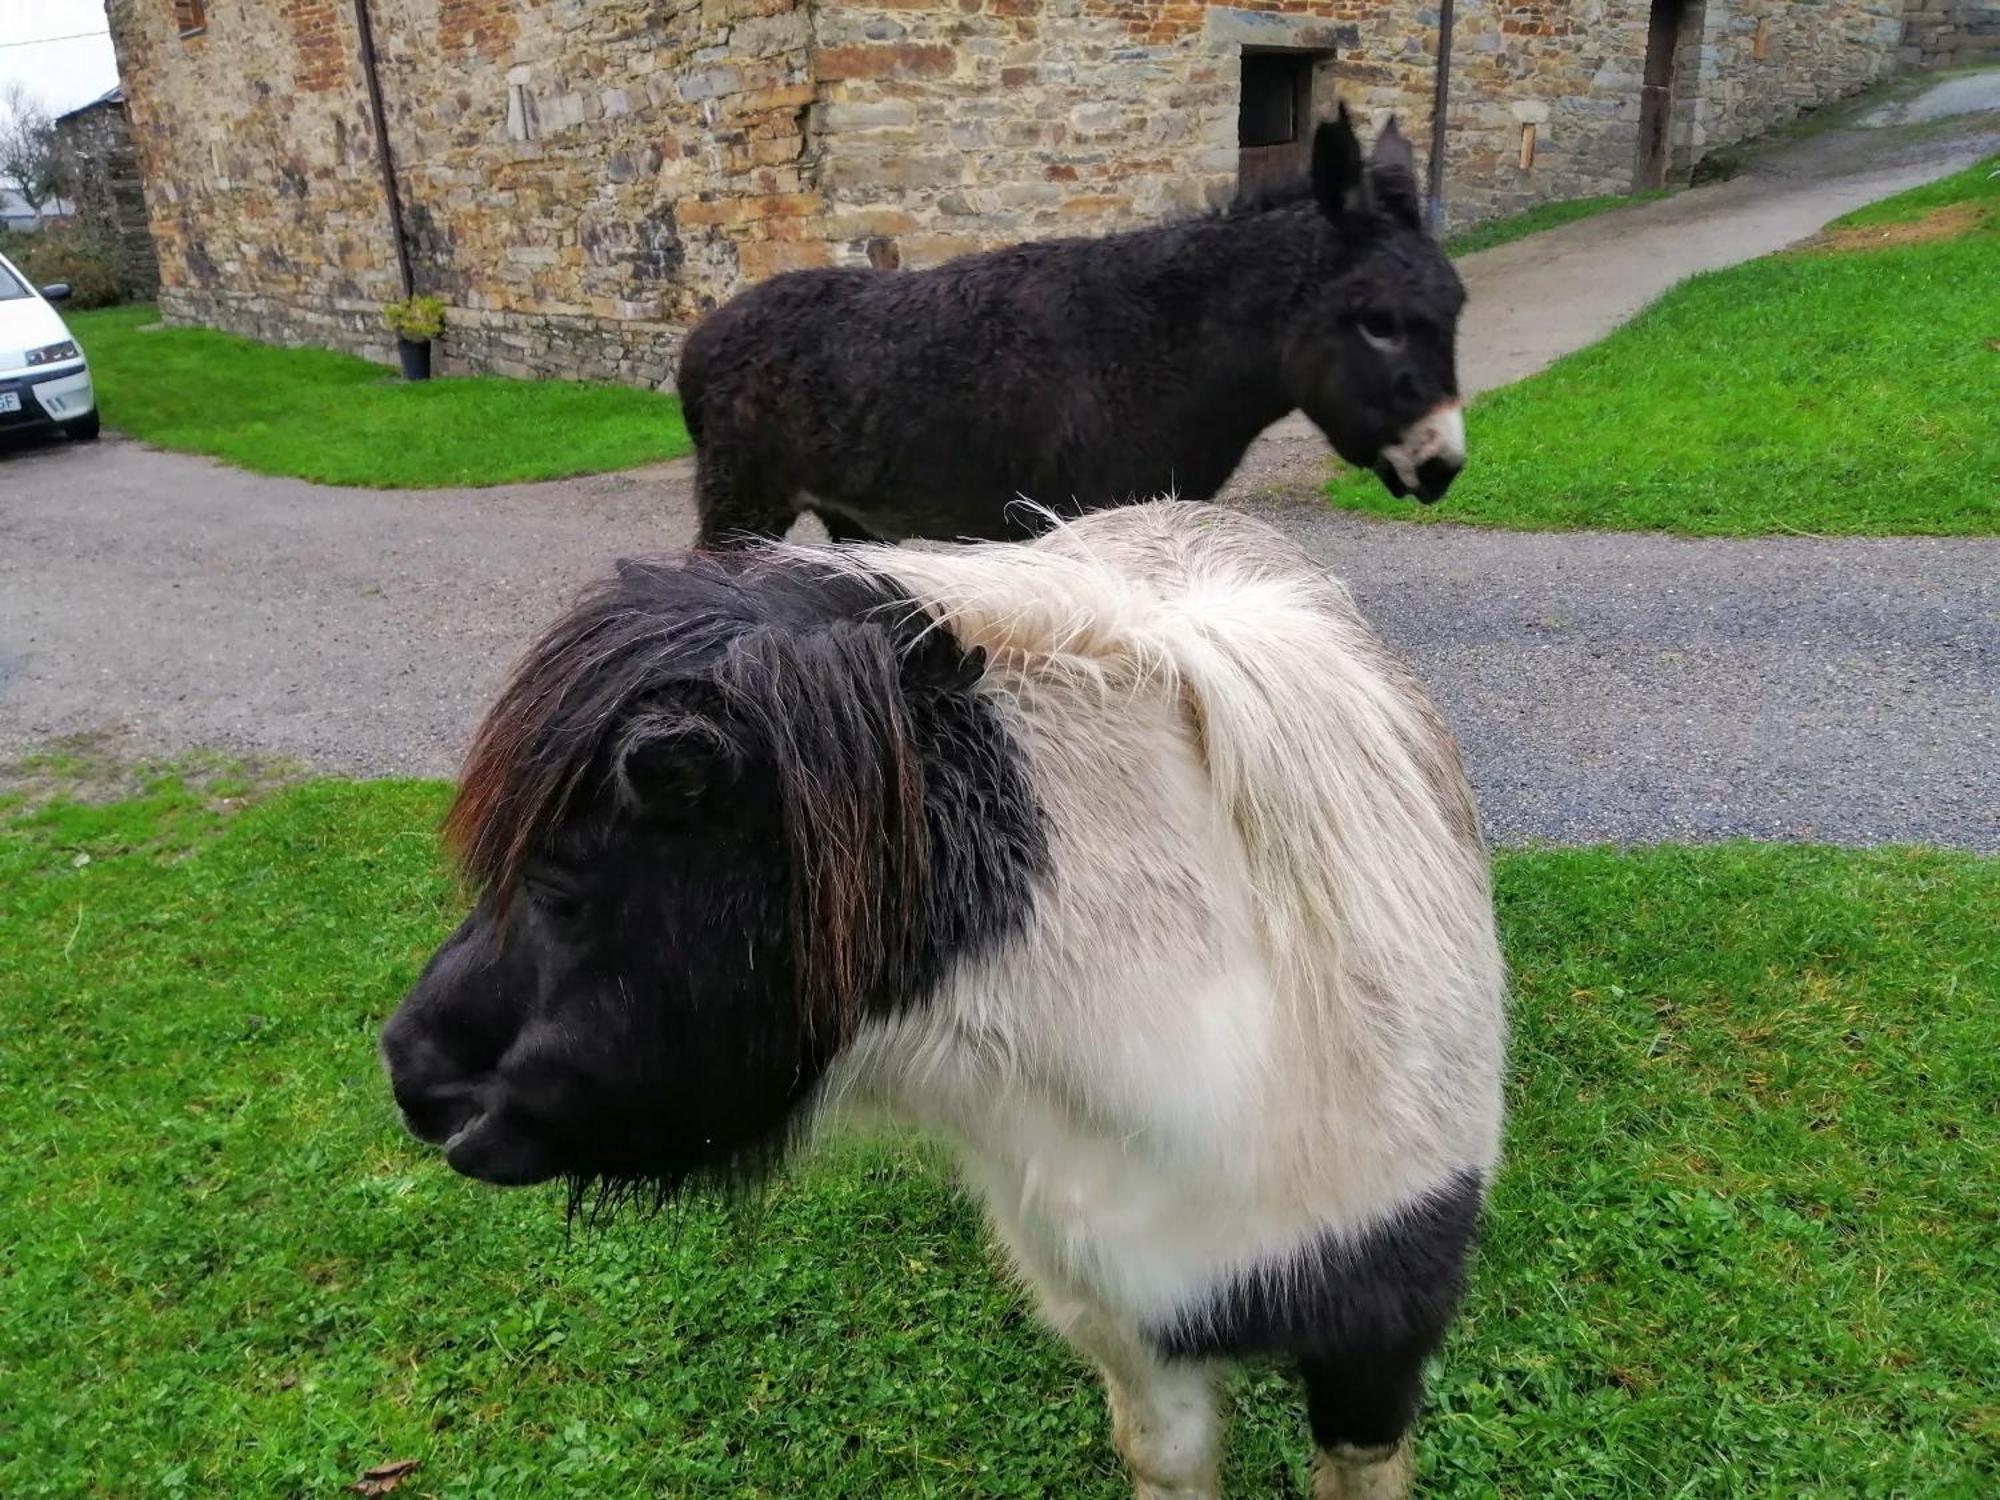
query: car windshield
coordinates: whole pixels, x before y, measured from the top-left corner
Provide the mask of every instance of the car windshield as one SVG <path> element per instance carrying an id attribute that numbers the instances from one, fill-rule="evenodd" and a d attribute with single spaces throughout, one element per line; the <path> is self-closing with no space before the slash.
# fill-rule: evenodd
<path id="1" fill-rule="evenodd" d="M 28 287 L 18 276 L 7 262 L 0 260 L 0 301 L 24 299 L 32 294 Z"/>

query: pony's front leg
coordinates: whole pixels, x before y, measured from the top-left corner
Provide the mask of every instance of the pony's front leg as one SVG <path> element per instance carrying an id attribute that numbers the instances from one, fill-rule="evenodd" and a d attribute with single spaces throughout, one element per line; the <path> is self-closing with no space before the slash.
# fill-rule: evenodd
<path id="1" fill-rule="evenodd" d="M 1312 1500 L 1407 1500 L 1412 1493 L 1415 1462 L 1410 1430 L 1422 1401 L 1422 1365 L 1437 1339 L 1428 1337 L 1326 1351 L 1300 1360 L 1315 1448 Z"/>
<path id="2" fill-rule="evenodd" d="M 1406 1435 L 1396 1443 L 1372 1448 L 1344 1445 L 1315 1451 L 1313 1467 L 1313 1500 L 1408 1500 L 1412 1493 L 1414 1455 L 1410 1438 Z"/>
<path id="3" fill-rule="evenodd" d="M 1212 1366 L 1204 1361 L 1163 1360 L 1136 1330 L 1124 1327 L 1085 1301 L 1044 1295 L 1043 1313 L 1055 1331 L 1098 1365 L 1105 1377 L 1114 1441 L 1133 1478 L 1137 1500 L 1217 1500 L 1221 1431 Z"/>

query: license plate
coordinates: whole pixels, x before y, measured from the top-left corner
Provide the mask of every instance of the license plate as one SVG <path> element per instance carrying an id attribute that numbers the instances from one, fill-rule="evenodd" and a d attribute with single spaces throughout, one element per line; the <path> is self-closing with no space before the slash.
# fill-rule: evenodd
<path id="1" fill-rule="evenodd" d="M 0 392 L 0 413 L 18 413 L 22 407 L 22 398 L 18 392 Z"/>

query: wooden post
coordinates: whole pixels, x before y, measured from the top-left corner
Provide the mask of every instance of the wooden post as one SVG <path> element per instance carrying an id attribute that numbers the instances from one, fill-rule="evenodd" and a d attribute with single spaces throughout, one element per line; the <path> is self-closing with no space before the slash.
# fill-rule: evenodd
<path id="1" fill-rule="evenodd" d="M 1439 38 L 1435 69 L 1433 108 L 1428 176 L 1428 216 L 1433 233 L 1441 232 L 1444 214 L 1443 182 L 1449 81 L 1455 11 L 1455 0 L 1441 0 L 1439 15 Z"/>
<path id="2" fill-rule="evenodd" d="M 414 296 L 414 282 L 401 203 L 397 186 L 382 96 L 368 0 L 354 0 L 360 57 L 370 108 L 378 159 L 404 300 Z"/>

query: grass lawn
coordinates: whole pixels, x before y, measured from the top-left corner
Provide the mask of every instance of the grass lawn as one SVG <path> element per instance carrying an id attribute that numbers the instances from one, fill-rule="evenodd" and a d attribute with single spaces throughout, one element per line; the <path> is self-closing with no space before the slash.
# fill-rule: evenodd
<path id="1" fill-rule="evenodd" d="M 671 396 L 624 386 L 479 377 L 404 383 L 385 367 L 322 349 L 282 349 L 206 329 L 174 328 L 140 331 L 159 320 L 152 307 L 125 307 L 70 315 L 69 321 L 89 358 L 105 423 L 160 447 L 205 454 L 245 469 L 335 485 L 399 488 L 490 485 L 608 471 L 673 458 L 692 450 L 678 404 Z"/>
<path id="2" fill-rule="evenodd" d="M 1486 222 L 1447 239 L 1444 245 L 1449 255 L 1458 257 L 1497 247 L 1541 232 L 1629 205 L 1664 198 L 1668 194 L 1662 190 L 1623 195 L 1596 196 L 1542 204 L 1518 214 Z"/>
<path id="3" fill-rule="evenodd" d="M 159 781 L 128 801 L 0 808 L 0 1494 L 11 1496 L 331 1495 L 374 1463 L 421 1459 L 406 1494 L 445 1496 L 1125 1496 L 1094 1384 L 1034 1323 L 987 1255 L 976 1216 L 921 1147 L 854 1143 L 795 1170 L 753 1211 L 693 1203 L 668 1220 L 565 1233 L 555 1190 L 506 1195 L 461 1180 L 398 1132 L 374 1055 L 376 1028 L 456 912 L 433 842 L 445 790 L 434 783 L 310 783 L 243 802 L 229 785 Z M 1430 1494 L 1552 1496 L 1991 1496 L 2000 1473 L 2000 1305 L 1993 1237 L 2000 1065 L 1992 912 L 2000 906 L 2000 863 L 1933 852 L 1730 846 L 1506 855 L 1499 888 L 1517 989 L 1512 1142 L 1466 1316 L 1450 1342 L 1420 1446 Z M 1303 1420 L 1285 1383 L 1263 1373 L 1239 1381 L 1231 1494 L 1302 1493 Z"/>
<path id="4" fill-rule="evenodd" d="M 2000 530 L 2000 212 L 1999 160 L 1853 214 L 1833 228 L 1902 223 L 1900 236 L 1833 235 L 1830 246 L 1783 254 L 1691 279 L 1610 337 L 1535 376 L 1478 399 L 1468 414 L 1469 465 L 1442 505 L 1425 510 L 1391 499 L 1371 475 L 1345 473 L 1329 487 L 1334 503 L 1407 520 L 1472 523 L 1520 529 L 1601 528 L 1710 534 L 1991 534 Z"/>

